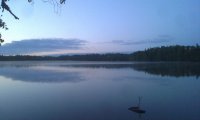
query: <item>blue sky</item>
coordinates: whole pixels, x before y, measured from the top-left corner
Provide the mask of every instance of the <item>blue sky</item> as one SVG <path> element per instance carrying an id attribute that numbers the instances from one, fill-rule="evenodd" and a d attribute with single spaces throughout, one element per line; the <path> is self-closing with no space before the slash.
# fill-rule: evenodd
<path id="1" fill-rule="evenodd" d="M 184 45 L 195 45 L 196 43 L 200 44 L 200 0 L 144 0 L 67 0 L 65 5 L 60 8 L 62 9 L 55 9 L 51 4 L 42 2 L 42 0 L 35 0 L 34 4 L 30 4 L 26 1 L 13 0 L 8 3 L 13 11 L 21 20 L 16 20 L 7 12 L 3 12 L 3 18 L 7 23 L 9 30 L 5 31 L 1 30 L 2 35 L 6 39 L 6 43 L 0 49 L 2 55 L 4 50 L 8 55 L 10 48 L 8 46 L 20 48 L 19 44 L 25 46 L 14 54 L 22 54 L 20 51 L 24 51 L 30 49 L 27 54 L 46 55 L 44 54 L 87 53 L 94 53 L 117 52 L 131 52 L 157 46 L 166 45 L 173 45 L 177 44 Z M 57 49 L 53 48 L 48 44 L 56 44 L 48 40 L 56 39 L 56 42 L 69 41 L 66 47 L 66 49 L 57 45 Z M 47 41 L 45 48 L 49 46 L 48 50 L 41 49 L 33 50 L 32 47 L 39 46 L 42 40 L 42 44 Z M 78 44 L 77 50 L 69 46 L 74 43 L 70 41 L 72 40 L 84 41 L 84 43 Z"/>

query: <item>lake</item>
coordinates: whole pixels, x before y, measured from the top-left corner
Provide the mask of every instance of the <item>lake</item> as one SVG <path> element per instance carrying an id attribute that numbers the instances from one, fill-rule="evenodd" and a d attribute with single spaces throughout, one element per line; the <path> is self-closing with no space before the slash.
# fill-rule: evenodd
<path id="1" fill-rule="evenodd" d="M 200 120 L 200 63 L 168 63 L 128 62 L 97 62 L 47 61 L 20 61 L 18 62 L 0 62 L 0 120 Z M 145 113 L 139 113 L 129 110 L 130 107 L 138 107 L 139 101 L 140 97 L 140 109 L 145 110 Z"/>

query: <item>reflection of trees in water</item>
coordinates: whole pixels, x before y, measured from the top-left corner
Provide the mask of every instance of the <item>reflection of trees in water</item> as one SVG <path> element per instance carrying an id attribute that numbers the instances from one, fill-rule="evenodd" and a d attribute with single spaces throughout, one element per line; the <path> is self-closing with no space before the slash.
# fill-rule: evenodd
<path id="1" fill-rule="evenodd" d="M 72 62 L 74 63 L 66 62 L 60 62 L 62 63 L 57 62 L 53 63 L 54 62 L 15 62 L 9 63 L 11 62 L 7 62 L 3 63 L 0 63 L 0 75 L 13 78 L 14 79 L 18 79 L 22 80 L 27 81 L 27 80 L 36 82 L 37 81 L 47 82 L 54 81 L 58 82 L 71 81 L 73 82 L 82 81 L 79 72 L 66 72 L 60 73 L 55 70 L 54 71 L 50 71 L 38 70 L 30 69 L 33 67 L 40 66 L 44 66 L 48 67 L 50 66 L 64 68 L 82 68 L 97 69 L 101 68 L 108 69 L 125 69 L 127 68 L 156 75 L 167 76 L 178 77 L 185 76 L 189 77 L 190 76 L 196 76 L 198 79 L 200 75 L 200 63 L 189 63 L 179 62 L 181 63 L 173 62 L 169 63 L 165 62 L 159 62 L 161 63 L 155 62 L 139 62 L 135 63 L 127 62 Z"/>
<path id="2" fill-rule="evenodd" d="M 181 63 L 173 62 L 169 63 L 159 62 L 161 63 L 153 62 L 146 63 L 144 62 L 140 62 L 142 63 L 138 63 L 120 64 L 121 63 L 117 64 L 83 64 L 65 65 L 61 66 L 64 67 L 75 67 L 82 68 L 80 67 L 91 68 L 101 68 L 112 69 L 129 68 L 133 69 L 137 71 L 142 71 L 151 74 L 165 76 L 181 77 L 188 76 L 186 77 L 192 76 L 196 76 L 198 79 L 200 75 L 200 63 L 189 63 L 179 62 Z"/>
<path id="3" fill-rule="evenodd" d="M 6 68 L 10 67 L 15 68 L 27 68 L 36 66 L 40 66 L 44 65 L 45 62 L 43 61 L 37 62 L 39 61 L 2 61 L 4 62 L 0 62 L 0 68 Z"/>
<path id="4" fill-rule="evenodd" d="M 94 63 L 96 64 L 79 64 L 65 65 L 59 65 L 62 67 L 67 67 L 82 68 L 93 68 L 93 69 L 97 68 L 98 70 L 98 68 L 113 69 L 129 68 L 133 68 L 132 67 L 133 64 L 125 64 L 117 63 L 113 64 L 115 63 L 109 63 L 111 64 L 107 63 L 99 64 Z"/>
<path id="5" fill-rule="evenodd" d="M 172 76 L 177 77 L 188 76 L 186 77 L 192 76 L 196 76 L 196 78 L 199 78 L 200 74 L 200 63 L 143 63 L 141 64 L 135 64 L 134 63 L 133 68 L 138 71 L 143 71 L 147 73 L 152 74 L 164 76 Z"/>

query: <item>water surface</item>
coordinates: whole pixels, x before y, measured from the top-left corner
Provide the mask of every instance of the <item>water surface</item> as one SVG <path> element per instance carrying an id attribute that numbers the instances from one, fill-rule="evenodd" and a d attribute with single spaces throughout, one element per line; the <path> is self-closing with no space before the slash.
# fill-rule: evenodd
<path id="1" fill-rule="evenodd" d="M 200 77 L 200 63 L 142 63 L 120 62 L 68 62 L 54 61 L 50 62 L 46 61 L 37 62 L 30 61 L 28 62 L 0 62 L 0 120 L 83 120 L 155 120 L 200 120 Z M 133 106 L 137 106 L 139 96 L 142 97 L 140 108 L 145 110 L 146 114 L 138 114 L 127 109 Z"/>

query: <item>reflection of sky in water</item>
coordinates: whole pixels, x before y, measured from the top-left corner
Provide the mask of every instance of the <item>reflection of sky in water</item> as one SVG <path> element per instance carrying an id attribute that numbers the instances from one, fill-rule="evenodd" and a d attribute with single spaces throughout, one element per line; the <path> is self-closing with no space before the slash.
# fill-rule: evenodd
<path id="1" fill-rule="evenodd" d="M 200 81 L 193 76 L 181 76 L 183 77 L 167 76 L 163 77 L 159 75 L 142 72 L 141 70 L 137 71 L 129 66 L 132 64 L 118 65 L 111 65 L 108 63 L 103 63 L 103 65 L 90 63 L 78 65 L 73 62 L 73 65 L 69 62 L 55 62 L 57 63 L 49 62 L 33 62 L 33 64 L 26 62 L 23 64 L 19 62 L 17 63 L 11 62 L 13 65 L 0 63 L 0 120 L 17 120 L 21 119 L 34 120 L 64 120 L 68 119 L 77 120 L 118 120 L 135 120 L 139 119 L 137 114 L 127 110 L 130 107 L 138 104 L 138 96 L 142 96 L 141 107 L 147 111 L 140 119 L 144 120 L 148 119 L 153 120 L 175 120 L 179 119 L 194 120 L 198 120 L 200 111 L 200 97 L 199 93 L 200 89 L 199 85 Z M 19 82 L 19 80 L 24 81 L 32 81 L 30 82 Z M 57 82 L 59 82 L 59 84 L 52 84 Z M 50 82 L 51 84 L 43 84 Z M 38 84 L 33 84 L 34 81 Z"/>
<path id="2" fill-rule="evenodd" d="M 81 76 L 80 72 L 76 71 L 71 71 L 70 69 L 66 68 L 62 68 L 54 66 L 35 66 L 26 67 L 22 66 L 14 67 L 5 67 L 4 65 L 4 67 L 0 69 L 0 75 L 4 76 L 5 77 L 10 78 L 14 80 L 18 80 L 28 82 L 79 82 L 83 80 L 85 80 Z"/>

